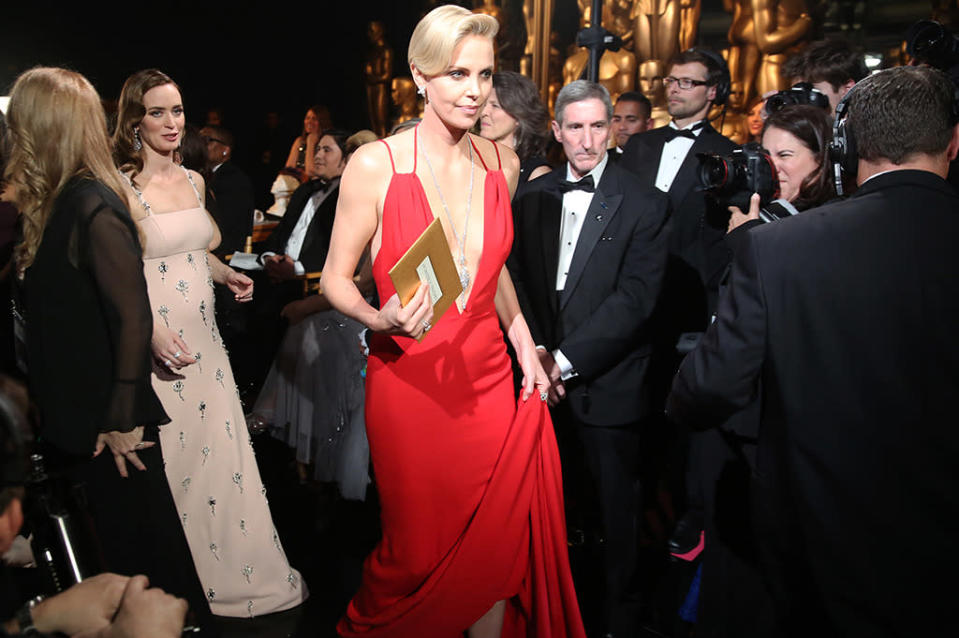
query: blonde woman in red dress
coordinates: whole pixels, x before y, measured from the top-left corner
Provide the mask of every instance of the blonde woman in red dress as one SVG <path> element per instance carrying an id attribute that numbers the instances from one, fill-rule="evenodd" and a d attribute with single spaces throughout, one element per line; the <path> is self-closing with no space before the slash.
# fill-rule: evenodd
<path id="1" fill-rule="evenodd" d="M 342 636 L 407 636 L 447 638 L 467 633 L 473 638 L 532 635 L 547 638 L 584 635 L 568 563 L 559 459 L 545 400 L 548 383 L 504 264 L 512 243 L 511 192 L 516 186 L 520 162 L 510 149 L 467 132 L 474 127 L 492 86 L 494 19 L 451 5 L 432 10 L 416 27 L 409 48 L 410 72 L 426 100 L 425 116 L 417 128 L 360 148 L 346 167 L 322 286 L 333 307 L 365 324 L 373 333 L 367 372 L 366 417 L 374 473 L 381 500 L 383 539 L 365 563 L 363 583 L 337 628 Z M 435 218 L 440 219 L 465 290 L 434 326 L 430 298 L 424 287 L 402 308 L 387 272 Z M 382 308 L 370 307 L 353 283 L 354 270 L 369 243 Z M 514 397 L 511 368 L 504 341 L 504 333 L 516 350 L 525 379 L 518 402 Z"/>

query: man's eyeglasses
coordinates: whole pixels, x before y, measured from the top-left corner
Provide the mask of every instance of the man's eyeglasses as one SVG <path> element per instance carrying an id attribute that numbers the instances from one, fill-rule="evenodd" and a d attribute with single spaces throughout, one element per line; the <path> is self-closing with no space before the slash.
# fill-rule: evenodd
<path id="1" fill-rule="evenodd" d="M 689 78 L 677 78 L 669 76 L 662 79 L 662 83 L 667 90 L 674 84 L 678 84 L 679 88 L 683 90 L 689 90 L 695 87 L 707 85 L 707 81 L 696 80 Z"/>

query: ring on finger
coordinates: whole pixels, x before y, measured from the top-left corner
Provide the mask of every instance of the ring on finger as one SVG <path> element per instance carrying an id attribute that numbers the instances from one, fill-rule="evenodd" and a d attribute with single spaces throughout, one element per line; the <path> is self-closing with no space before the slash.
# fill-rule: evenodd
<path id="1" fill-rule="evenodd" d="M 166 359 L 165 358 L 164 363 L 167 367 L 171 367 L 173 362 L 168 359 Z"/>
<path id="2" fill-rule="evenodd" d="M 432 326 L 430 322 L 426 320 L 422 320 L 423 331 L 424 333 L 430 331 L 430 330 Z"/>
<path id="3" fill-rule="evenodd" d="M 181 356 L 182 352 L 178 350 L 178 351 L 175 352 L 173 356 L 177 359 Z"/>
<path id="4" fill-rule="evenodd" d="M 544 402 L 546 402 L 548 398 L 548 393 L 547 391 L 543 391 L 541 390 L 539 394 L 540 394 L 540 399 Z"/>
<path id="5" fill-rule="evenodd" d="M 134 447 L 135 450 L 142 449 L 144 445 L 143 441 L 138 443 L 134 445 Z"/>

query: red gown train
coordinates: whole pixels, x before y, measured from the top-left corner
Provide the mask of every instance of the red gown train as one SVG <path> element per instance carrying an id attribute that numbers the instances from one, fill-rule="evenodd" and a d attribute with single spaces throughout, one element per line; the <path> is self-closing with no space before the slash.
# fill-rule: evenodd
<path id="1" fill-rule="evenodd" d="M 569 569 L 559 456 L 547 407 L 537 396 L 518 404 L 514 399 L 510 364 L 494 305 L 498 276 L 509 252 L 513 235 L 509 192 L 501 167 L 491 170 L 484 164 L 484 245 L 471 296 L 462 315 L 454 304 L 436 324 L 423 342 L 378 334 L 373 339 L 367 373 L 366 420 L 375 477 L 381 500 L 383 539 L 365 561 L 362 585 L 337 627 L 341 636 L 443 638 L 457 638 L 498 600 L 508 600 L 502 637 L 564 638 L 585 636 Z M 387 272 L 434 218 L 413 164 L 413 173 L 394 173 L 383 206 L 382 245 L 372 268 L 381 300 L 388 300 L 395 292 Z M 483 160 L 471 137 L 475 157 Z"/>

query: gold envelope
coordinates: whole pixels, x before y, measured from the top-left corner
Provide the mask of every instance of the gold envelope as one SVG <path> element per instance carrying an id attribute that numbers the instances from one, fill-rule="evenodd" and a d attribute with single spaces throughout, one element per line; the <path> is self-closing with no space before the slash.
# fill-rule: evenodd
<path id="1" fill-rule="evenodd" d="M 406 306 L 414 295 L 421 281 L 429 287 L 433 304 L 433 313 L 432 324 L 436 324 L 463 290 L 440 219 L 435 218 L 421 235 L 389 271 L 390 276 L 398 295 L 401 305 Z M 424 332 L 417 341 L 421 341 L 428 334 Z"/>

